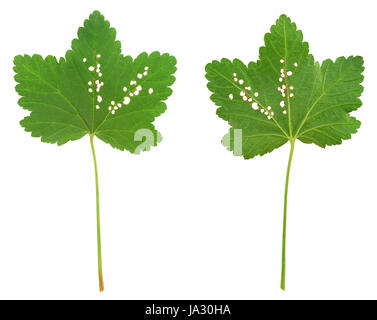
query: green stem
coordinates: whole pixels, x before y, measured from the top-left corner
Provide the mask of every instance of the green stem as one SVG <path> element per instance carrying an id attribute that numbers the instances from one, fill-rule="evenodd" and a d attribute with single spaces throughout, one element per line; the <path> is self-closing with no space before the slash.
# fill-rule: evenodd
<path id="1" fill-rule="evenodd" d="M 92 152 L 94 164 L 95 173 L 96 193 L 96 207 L 97 229 L 97 237 L 98 259 L 98 267 L 99 285 L 99 289 L 101 293 L 104 289 L 103 277 L 102 268 L 101 243 L 100 221 L 100 219 L 99 195 L 98 174 L 98 173 L 96 157 L 93 140 L 94 138 L 94 134 L 90 134 L 89 137 L 90 137 L 90 141 Z"/>
<path id="2" fill-rule="evenodd" d="M 286 235 L 287 213 L 287 203 L 288 193 L 289 177 L 293 154 L 294 151 L 295 139 L 294 139 L 290 141 L 291 143 L 291 147 L 290 152 L 287 169 L 285 186 L 284 203 L 284 211 L 283 226 L 282 247 L 282 258 L 281 279 L 281 289 L 285 291 L 285 272 L 286 262 L 285 264 L 286 256 Z"/>

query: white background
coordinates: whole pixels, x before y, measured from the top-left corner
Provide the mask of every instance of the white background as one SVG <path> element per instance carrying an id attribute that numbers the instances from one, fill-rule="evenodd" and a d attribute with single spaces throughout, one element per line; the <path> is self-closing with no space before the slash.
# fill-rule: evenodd
<path id="1" fill-rule="evenodd" d="M 1 87 L 0 134 L 0 298 L 203 299 L 377 298 L 377 182 L 376 79 L 375 10 L 371 1 L 103 1 L 2 1 L 1 8 L 0 83 Z M 178 60 L 174 93 L 167 101 L 168 111 L 154 122 L 165 139 L 156 149 L 138 156 L 116 150 L 96 139 L 97 158 L 99 165 L 105 292 L 98 293 L 94 173 L 88 136 L 60 147 L 43 143 L 24 132 L 18 123 L 28 113 L 17 105 L 18 96 L 14 89 L 12 61 L 16 54 L 34 54 L 63 56 L 84 20 L 95 9 L 100 10 L 116 29 L 124 53 L 135 55 L 156 50 L 173 54 Z M 316 146 L 297 143 L 292 166 L 288 211 L 287 262 L 287 292 L 280 291 L 281 243 L 284 181 L 289 149 L 288 144 L 270 154 L 246 161 L 227 152 L 220 142 L 228 127 L 227 123 L 217 117 L 206 86 L 204 67 L 210 60 L 237 57 L 246 63 L 257 58 L 265 34 L 281 13 L 285 13 L 297 23 L 317 60 L 361 54 L 365 59 L 363 106 L 354 114 L 362 123 L 359 132 L 341 145 L 322 149 Z"/>

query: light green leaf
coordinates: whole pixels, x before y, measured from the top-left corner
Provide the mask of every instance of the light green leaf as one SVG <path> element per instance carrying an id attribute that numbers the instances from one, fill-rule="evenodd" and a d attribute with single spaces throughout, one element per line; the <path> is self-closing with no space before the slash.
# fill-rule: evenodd
<path id="1" fill-rule="evenodd" d="M 15 90 L 20 94 L 19 105 L 32 113 L 21 121 L 21 126 L 34 137 L 40 137 L 43 142 L 62 144 L 79 139 L 88 134 L 89 136 L 95 172 L 98 262 L 99 285 L 100 291 L 104 290 L 102 267 L 100 221 L 98 173 L 94 142 L 95 136 L 117 149 L 138 153 L 149 149 L 161 140 L 161 136 L 152 123 L 154 119 L 166 110 L 165 100 L 172 94 L 170 87 L 175 82 L 176 60 L 173 56 L 156 52 L 150 54 L 142 53 L 134 60 L 129 56 L 122 56 L 120 42 L 115 40 L 116 32 L 98 11 L 94 11 L 78 31 L 78 38 L 72 41 L 72 49 L 68 50 L 64 58 L 57 59 L 50 55 L 44 59 L 39 55 L 19 55 L 14 58 L 15 79 L 18 83 Z"/>
<path id="2" fill-rule="evenodd" d="M 171 95 L 172 91 L 169 87 L 173 84 L 176 60 L 171 55 L 154 52 L 150 55 L 143 53 L 133 60 L 130 56 L 122 56 L 120 42 L 115 40 L 116 32 L 98 11 L 95 11 L 78 31 L 78 39 L 72 40 L 72 49 L 66 52 L 65 58 L 56 59 L 50 55 L 44 59 L 40 55 L 27 56 L 16 56 L 14 60 L 17 85 L 16 90 L 22 97 L 18 104 L 31 112 L 30 116 L 21 121 L 21 125 L 35 137 L 41 137 L 42 141 L 61 145 L 69 141 L 80 139 L 86 134 L 92 134 L 116 148 L 133 152 L 139 152 L 138 145 L 143 144 L 146 149 L 158 143 L 159 135 L 151 122 L 166 110 L 165 100 Z M 153 135 L 151 139 L 134 140 L 138 130 L 148 129 Z"/>

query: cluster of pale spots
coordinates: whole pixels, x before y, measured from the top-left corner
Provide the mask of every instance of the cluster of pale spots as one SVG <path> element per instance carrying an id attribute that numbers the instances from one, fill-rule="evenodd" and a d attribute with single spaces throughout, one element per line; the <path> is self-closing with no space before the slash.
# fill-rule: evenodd
<path id="1" fill-rule="evenodd" d="M 289 80 L 288 78 L 292 76 L 294 72 L 290 71 L 287 71 L 287 64 L 285 60 L 281 58 L 280 62 L 283 66 L 281 70 L 280 69 L 281 74 L 279 80 L 279 82 L 282 84 L 276 89 L 281 93 L 282 97 L 282 101 L 280 103 L 280 107 L 284 109 L 283 110 L 282 112 L 285 116 L 287 114 L 287 110 L 285 109 L 286 105 L 286 99 L 291 99 L 295 96 L 293 92 L 294 88 L 293 86 L 289 84 Z M 297 68 L 298 67 L 298 63 L 296 61 L 293 65 L 293 67 Z"/>
<path id="2" fill-rule="evenodd" d="M 138 80 L 131 80 L 129 84 L 129 90 L 125 85 L 123 88 L 124 96 L 118 101 L 111 100 L 108 110 L 114 115 L 116 111 L 124 106 L 129 104 L 133 96 L 138 96 L 143 89 L 143 87 L 137 82 L 142 79 L 148 75 L 149 66 L 145 66 L 142 72 L 138 73 L 136 77 Z M 95 95 L 96 101 L 97 101 L 96 108 L 97 110 L 101 108 L 101 104 L 103 100 L 100 94 L 101 87 L 104 86 L 104 82 L 100 80 L 102 76 L 101 70 L 101 66 L 98 60 L 101 58 L 101 54 L 97 53 L 95 58 L 95 66 L 89 66 L 88 70 L 94 73 L 95 71 L 93 78 L 88 81 L 88 90 L 89 94 Z M 153 87 L 148 89 L 148 94 L 152 95 L 153 91 Z M 83 56 L 83 63 L 87 63 L 87 58 Z M 94 91 L 95 85 L 96 87 Z"/>
<path id="3" fill-rule="evenodd" d="M 95 57 L 95 66 L 89 66 L 88 69 L 89 71 L 94 72 L 95 70 L 96 75 L 91 79 L 88 82 L 88 92 L 97 96 L 98 105 L 97 103 L 96 108 L 96 109 L 100 109 L 100 103 L 102 102 L 102 98 L 99 94 L 102 86 L 104 86 L 104 82 L 100 80 L 102 76 L 101 70 L 101 66 L 99 62 L 100 57 L 101 59 L 101 55 L 99 52 Z M 87 63 L 87 59 L 85 56 L 83 59 L 83 63 Z M 96 87 L 95 89 L 93 88 Z"/>
<path id="4" fill-rule="evenodd" d="M 281 85 L 277 88 L 281 93 L 282 97 L 282 101 L 280 103 L 280 107 L 283 109 L 282 112 L 285 116 L 287 114 L 287 110 L 285 110 L 286 104 L 286 97 L 292 99 L 294 96 L 294 92 L 293 94 L 294 87 L 289 84 L 289 80 L 288 78 L 292 76 L 293 72 L 287 70 L 287 65 L 285 60 L 281 58 L 280 62 L 283 66 L 281 70 L 280 78 L 278 80 Z M 251 86 L 245 86 L 239 93 L 241 99 L 246 103 L 250 104 L 251 108 L 256 111 L 260 110 L 259 111 L 266 116 L 268 120 L 272 119 L 275 114 L 271 106 L 267 106 L 266 108 L 261 107 L 254 97 L 257 98 L 260 94 L 257 92 L 253 92 Z M 233 73 L 232 76 L 234 82 L 242 86 L 245 82 L 244 80 L 237 77 L 237 73 Z M 231 101 L 235 98 L 231 92 L 228 96 Z M 295 62 L 293 65 L 293 67 L 297 68 L 299 63 Z"/>
<path id="5" fill-rule="evenodd" d="M 246 103 L 250 104 L 251 108 L 254 110 L 258 110 L 268 118 L 266 119 L 270 119 L 274 116 L 274 112 L 272 110 L 271 106 L 266 107 L 266 109 L 263 108 L 259 106 L 258 101 L 254 100 L 254 96 L 256 99 L 259 95 L 259 93 L 257 92 L 253 92 L 252 88 L 249 86 L 245 86 L 240 92 L 239 94 L 241 99 Z M 242 79 L 238 79 L 237 77 L 237 73 L 233 73 L 232 75 L 233 77 L 233 81 L 238 84 L 242 86 L 246 82 Z M 229 99 L 233 101 L 234 97 L 232 93 L 229 94 Z"/>

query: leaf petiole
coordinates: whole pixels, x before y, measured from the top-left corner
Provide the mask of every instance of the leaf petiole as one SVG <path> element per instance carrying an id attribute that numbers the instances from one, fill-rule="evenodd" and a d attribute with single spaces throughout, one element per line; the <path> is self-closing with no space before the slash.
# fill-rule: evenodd
<path id="1" fill-rule="evenodd" d="M 93 157 L 95 173 L 96 193 L 96 208 L 97 230 L 97 239 L 98 261 L 98 267 L 99 285 L 99 289 L 101 293 L 104 289 L 103 277 L 102 268 L 101 244 L 100 220 L 100 216 L 99 197 L 98 173 L 96 157 L 94 145 L 93 141 L 94 137 L 94 134 L 89 134 L 92 153 Z"/>
<path id="2" fill-rule="evenodd" d="M 284 211 L 283 224 L 282 245 L 282 257 L 281 278 L 281 289 L 285 291 L 285 271 L 286 267 L 285 263 L 286 257 L 286 235 L 287 213 L 287 203 L 288 195 L 289 177 L 293 154 L 294 151 L 295 139 L 291 139 L 293 140 L 290 140 L 291 145 L 290 152 L 287 169 L 285 186 L 284 201 Z"/>

